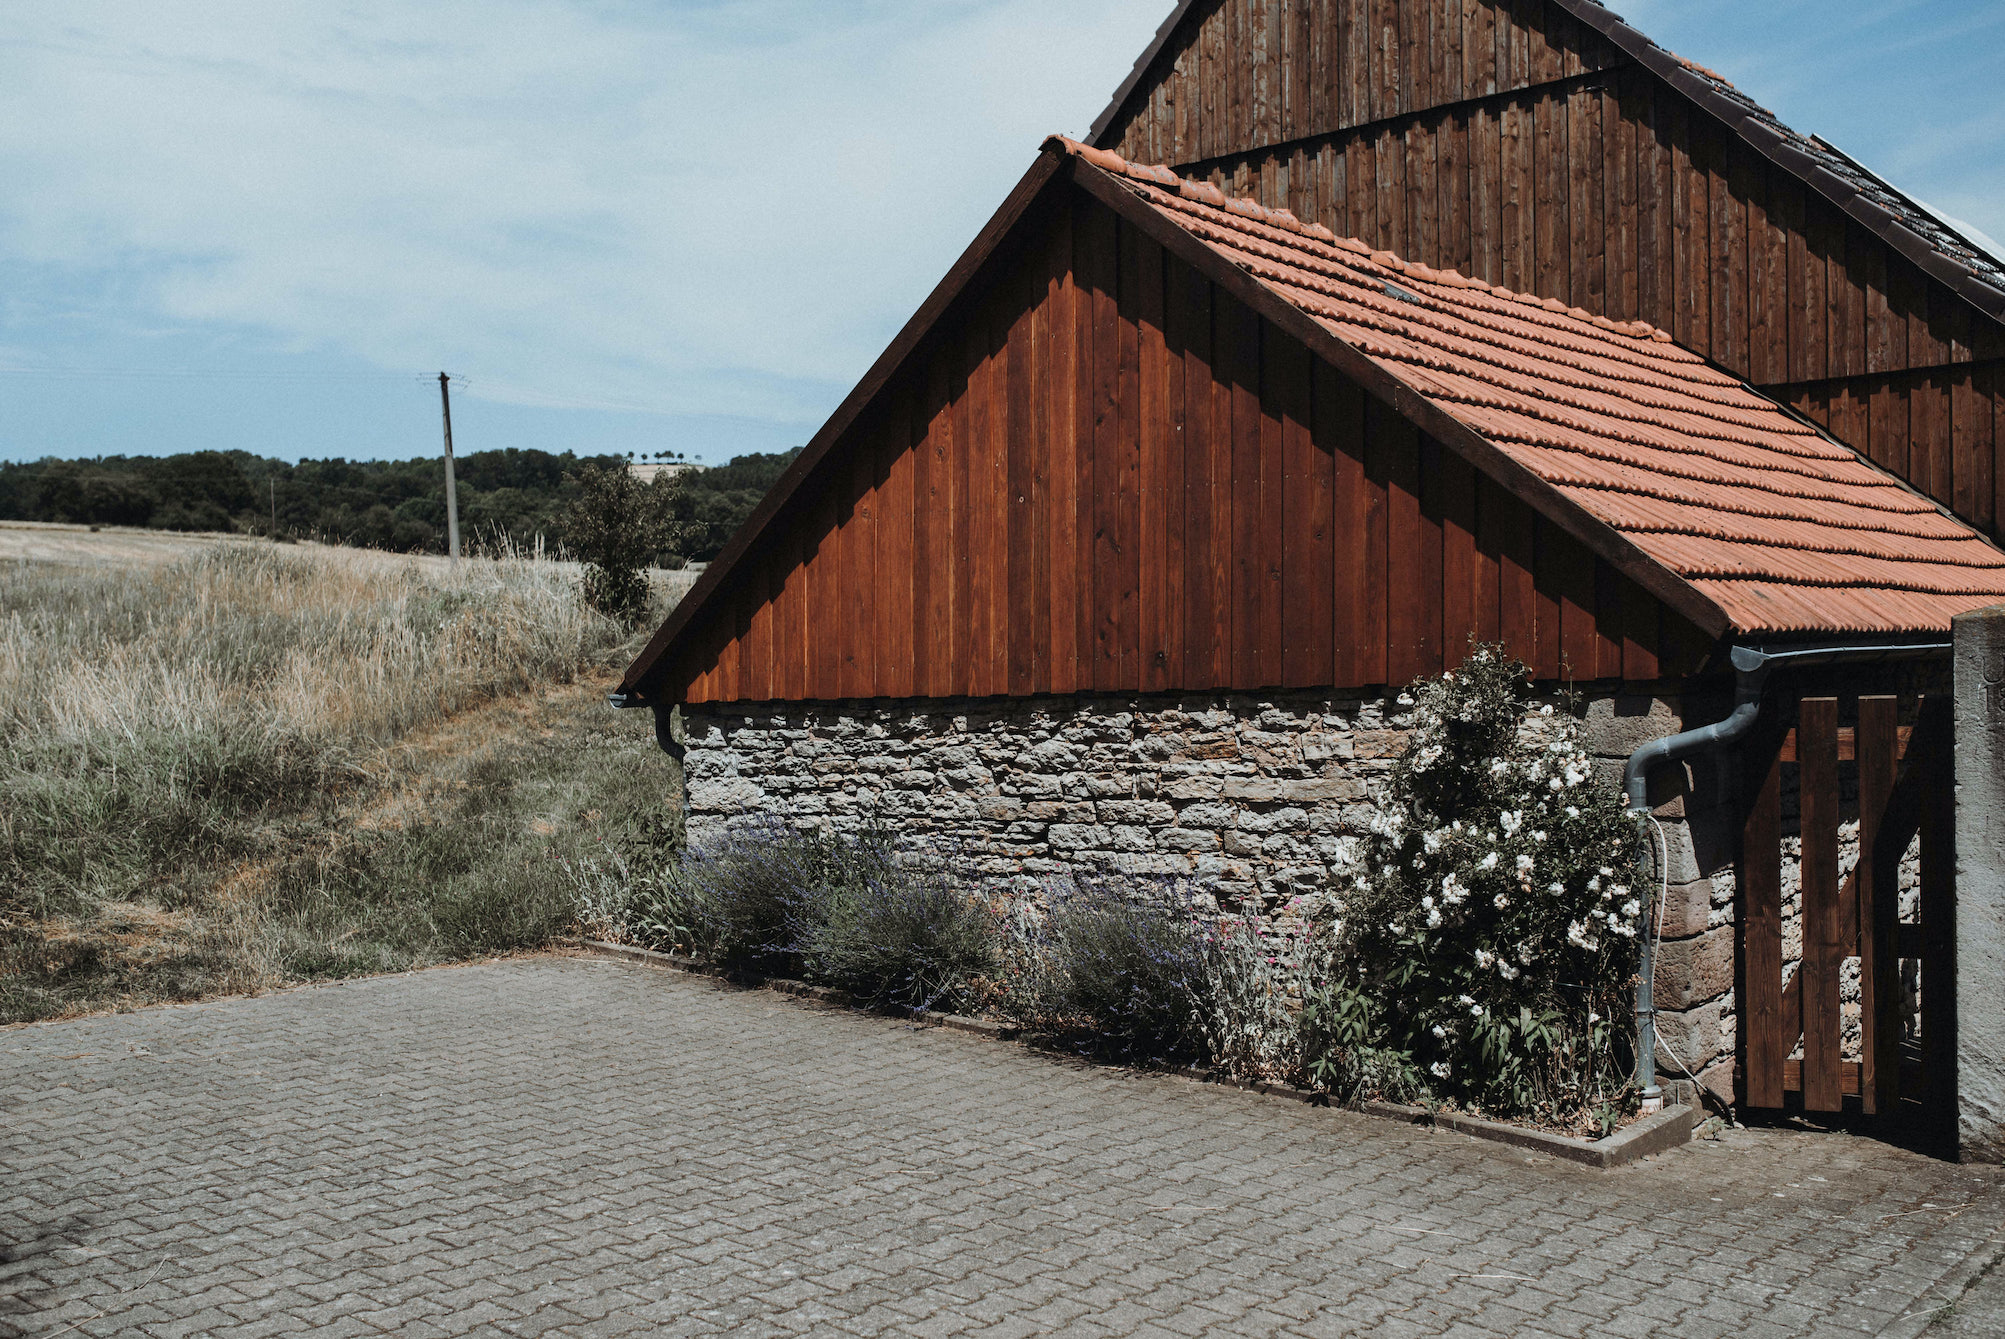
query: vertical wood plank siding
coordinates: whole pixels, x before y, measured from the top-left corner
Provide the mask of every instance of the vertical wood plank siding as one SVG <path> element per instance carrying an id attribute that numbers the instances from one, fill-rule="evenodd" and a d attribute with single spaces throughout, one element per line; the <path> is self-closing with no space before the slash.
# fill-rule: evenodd
<path id="1" fill-rule="evenodd" d="M 1546 676 L 1647 679 L 1690 671 L 1705 645 L 1698 633 L 1460 459 L 1081 192 L 1059 194 L 990 265 L 813 475 L 691 627 L 661 691 L 691 702 L 1395 685 L 1454 664 L 1474 637 L 1499 640 Z"/>
<path id="2" fill-rule="evenodd" d="M 2005 330 L 1592 33 L 1540 0 L 1222 0 L 1199 13 L 1182 46 L 1163 53 L 1103 142 L 1136 161 L 1162 163 L 1421 262 L 1626 320 L 1641 318 L 1780 399 L 1995 537 L 2005 539 L 2005 479 L 1997 449 L 2005 416 Z"/>

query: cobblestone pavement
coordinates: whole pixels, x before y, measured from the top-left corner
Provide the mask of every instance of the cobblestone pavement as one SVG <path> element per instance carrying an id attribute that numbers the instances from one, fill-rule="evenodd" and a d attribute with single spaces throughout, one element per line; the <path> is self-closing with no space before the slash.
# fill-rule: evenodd
<path id="1" fill-rule="evenodd" d="M 1469 1139 L 1177 1080 L 1089 1068 L 1006 1045 L 610 961 L 542 957 L 0 1033 L 0 1333 L 44 1335 L 511 1334 L 1235 1334 L 1780 1336 L 1919 1328 L 1932 1284 L 1990 1249 L 2005 1214 L 2005 1182 L 1991 1170 L 1958 1168 L 1846 1136 L 1740 1132 L 1613 1173 L 1589 1172 Z M 1982 1318 L 1983 1281 L 1951 1319 Z"/>
<path id="2" fill-rule="evenodd" d="M 1972 1284 L 1967 1292 L 1947 1306 L 1937 1328 L 1928 1331 L 1932 1339 L 1996 1339 L 2005 1333 L 2005 1265 L 1995 1264 Z"/>

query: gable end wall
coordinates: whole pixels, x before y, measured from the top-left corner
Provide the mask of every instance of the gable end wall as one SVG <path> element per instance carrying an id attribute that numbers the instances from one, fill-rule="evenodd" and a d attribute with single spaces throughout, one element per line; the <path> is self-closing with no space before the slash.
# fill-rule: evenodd
<path id="1" fill-rule="evenodd" d="M 1472 639 L 1501 642 L 1545 679 L 1649 681 L 1691 673 L 1711 647 L 1698 631 L 1574 540 L 1079 189 L 1056 187 L 841 441 L 685 629 L 654 697 L 689 702 L 977 697 L 1100 692 L 1216 691 L 1399 684 L 1457 663 Z"/>

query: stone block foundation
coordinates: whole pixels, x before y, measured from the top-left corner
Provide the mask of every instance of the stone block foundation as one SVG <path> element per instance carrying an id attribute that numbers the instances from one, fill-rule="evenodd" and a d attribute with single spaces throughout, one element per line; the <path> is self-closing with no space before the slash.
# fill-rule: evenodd
<path id="1" fill-rule="evenodd" d="M 1284 919 L 1291 899 L 1325 891 L 1348 843 L 1365 833 L 1370 785 L 1387 773 L 1404 745 L 1406 720 L 1395 693 L 1342 697 L 1300 692 L 1249 696 L 1058 697 L 912 702 L 794 703 L 688 709 L 684 719 L 689 838 L 698 844 L 756 822 L 829 823 L 844 829 L 880 821 L 904 839 L 951 850 L 971 873 L 1027 890 L 1066 873 L 1112 871 L 1187 879 L 1225 904 Z M 1730 1094 L 1734 1034 L 1731 827 L 1713 768 L 1702 763 L 1659 778 L 1653 793 L 1669 852 L 1670 891 L 1656 983 L 1665 1075 L 1681 1078 L 1686 1065 L 1717 1092 Z M 1625 757 L 1641 743 L 1685 728 L 1680 700 L 1602 692 L 1584 699 L 1584 741 L 1597 758 L 1601 783 L 1616 786 Z M 1709 702 L 1696 709 L 1700 722 L 1725 714 Z"/>

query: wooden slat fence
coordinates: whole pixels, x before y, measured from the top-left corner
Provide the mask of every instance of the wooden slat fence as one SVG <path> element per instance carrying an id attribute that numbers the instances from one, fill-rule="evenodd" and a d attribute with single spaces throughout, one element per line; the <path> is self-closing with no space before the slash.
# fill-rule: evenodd
<path id="1" fill-rule="evenodd" d="M 1737 873 L 1739 900 L 1740 1101 L 1747 1108 L 1834 1113 L 1849 1111 L 1926 1126 L 1953 1111 L 1954 979 L 1952 830 L 1954 800 L 1950 702 L 1938 694 L 1918 700 L 1912 725 L 1900 726 L 1900 700 L 1890 695 L 1857 698 L 1855 725 L 1841 726 L 1838 697 L 1802 697 L 1794 728 L 1772 730 L 1745 749 L 1746 803 Z M 1799 959 L 1784 981 L 1784 764 L 1795 766 L 1798 817 Z M 1841 988 L 1849 959 L 1858 959 L 1860 1035 L 1854 1060 L 1845 1054 Z M 1901 918 L 1899 867 L 1915 838 L 1920 837 L 1920 888 L 1914 917 Z M 1852 871 L 1840 880 L 1840 832 L 1848 790 L 1855 792 L 1859 855 Z M 1902 963 L 1917 967 L 1922 991 L 1918 1031 L 1909 1015 Z"/>

